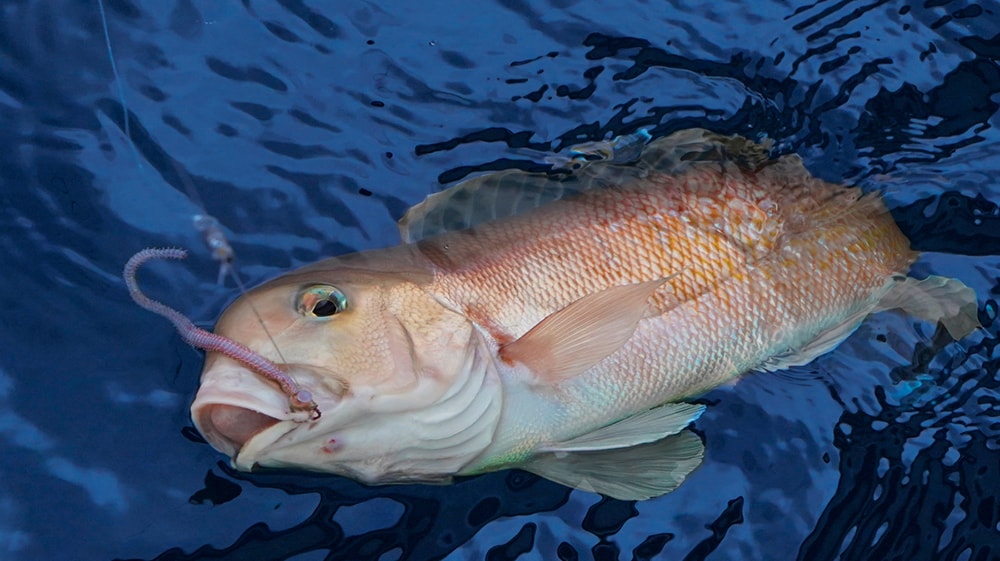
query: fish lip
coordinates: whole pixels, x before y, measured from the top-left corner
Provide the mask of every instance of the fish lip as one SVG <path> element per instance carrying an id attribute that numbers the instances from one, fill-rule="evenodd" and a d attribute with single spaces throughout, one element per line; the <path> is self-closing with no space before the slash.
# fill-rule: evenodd
<path id="1" fill-rule="evenodd" d="M 273 438 L 276 439 L 293 429 L 299 423 L 295 421 L 295 414 L 288 409 L 286 397 L 278 393 L 281 401 L 274 400 L 271 392 L 263 394 L 271 399 L 263 398 L 258 394 L 228 390 L 224 391 L 214 388 L 202 386 L 191 406 L 191 416 L 196 428 L 214 448 L 230 457 L 235 465 L 239 466 L 238 460 L 251 445 L 263 434 L 272 432 L 278 426 L 284 430 Z M 241 447 L 236 445 L 222 434 L 210 429 L 213 425 L 207 419 L 211 407 L 219 405 L 243 408 L 271 418 L 277 421 L 272 425 L 257 432 L 247 439 Z M 252 447 L 259 450 L 259 444 Z"/>
<path id="2" fill-rule="evenodd" d="M 271 426 L 256 433 L 248 439 L 235 455 L 231 455 L 232 464 L 237 470 L 248 472 L 253 471 L 257 466 L 259 457 L 286 435 L 296 430 L 302 423 L 287 419 L 280 420 Z"/>
<path id="3" fill-rule="evenodd" d="M 347 391 L 346 385 L 334 376 L 335 385 L 330 387 L 330 374 L 303 364 L 276 363 L 312 393 L 313 400 L 318 406 L 317 410 L 293 410 L 289 397 L 273 382 L 246 368 L 226 356 L 214 353 L 207 360 L 195 398 L 191 405 L 191 417 L 197 429 L 214 448 L 229 457 L 233 466 L 242 471 L 250 471 L 276 448 L 285 445 L 286 436 L 296 434 L 309 434 L 297 429 L 314 427 L 317 422 L 327 423 Z M 210 417 L 215 406 L 227 406 L 245 409 L 274 419 L 274 424 L 266 424 L 240 443 L 231 439 L 221 431 L 215 430 Z"/>

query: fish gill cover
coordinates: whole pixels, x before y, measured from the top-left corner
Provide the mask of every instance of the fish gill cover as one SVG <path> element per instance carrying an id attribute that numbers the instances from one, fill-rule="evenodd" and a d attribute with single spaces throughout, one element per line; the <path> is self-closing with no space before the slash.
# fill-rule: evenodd
<path id="1" fill-rule="evenodd" d="M 999 507 L 997 297 L 1000 287 L 1000 132 L 1000 13 L 988 2 L 621 3 L 613 8 L 594 2 L 426 2 L 417 11 L 407 2 L 108 2 L 104 5 L 119 81 L 113 75 L 96 2 L 8 2 L 0 19 L 0 199 L 3 254 L 0 378 L 0 559 L 63 559 L 836 559 L 975 560 L 997 558 Z M 706 441 L 706 461 L 676 493 L 639 503 L 601 499 L 515 470 L 471 478 L 450 486 L 365 487 L 340 478 L 298 474 L 233 473 L 192 431 L 187 412 L 202 359 L 161 322 L 133 307 L 118 274 L 127 257 L 144 245 L 202 247 L 191 216 L 207 211 L 224 225 L 244 279 L 256 282 L 325 256 L 396 243 L 395 219 L 442 185 L 486 170 L 544 168 L 546 155 L 645 128 L 655 138 L 692 126 L 775 141 L 776 154 L 799 153 L 814 175 L 883 193 L 905 233 L 924 254 L 915 272 L 959 277 L 978 292 L 983 333 L 964 344 L 945 344 L 931 326 L 886 313 L 871 319 L 836 351 L 803 368 L 751 376 L 703 397 L 710 407 L 696 425 Z M 214 284 L 217 266 L 205 250 L 186 267 L 151 267 L 143 287 L 208 327 L 238 290 Z"/>

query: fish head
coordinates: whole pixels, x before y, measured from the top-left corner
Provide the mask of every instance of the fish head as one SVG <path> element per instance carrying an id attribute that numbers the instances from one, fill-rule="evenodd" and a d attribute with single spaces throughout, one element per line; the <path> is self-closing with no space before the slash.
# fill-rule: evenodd
<path id="1" fill-rule="evenodd" d="M 499 379 L 485 339 L 464 315 L 445 304 L 425 288 L 430 275 L 418 267 L 407 267 L 406 260 L 390 250 L 383 256 L 327 260 L 281 277 L 243 295 L 226 310 L 216 325 L 215 333 L 237 342 L 278 365 L 300 388 L 309 391 L 320 415 L 295 410 L 279 386 L 223 353 L 209 352 L 191 414 L 196 426 L 212 446 L 231 457 L 235 467 L 247 471 L 260 468 L 294 468 L 340 474 L 368 483 L 447 480 L 490 444 L 500 414 Z"/>

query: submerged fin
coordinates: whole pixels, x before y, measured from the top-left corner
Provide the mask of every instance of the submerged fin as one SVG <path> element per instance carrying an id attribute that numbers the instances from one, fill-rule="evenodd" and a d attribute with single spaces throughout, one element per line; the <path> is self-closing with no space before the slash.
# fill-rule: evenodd
<path id="1" fill-rule="evenodd" d="M 898 309 L 931 322 L 941 323 L 955 340 L 960 340 L 980 326 L 978 319 L 978 305 L 975 292 L 963 283 L 956 279 L 932 275 L 922 280 L 901 276 L 897 278 L 879 304 L 878 310 Z"/>
<path id="2" fill-rule="evenodd" d="M 472 227 L 483 222 L 516 215 L 583 191 L 587 188 L 572 177 L 565 175 L 527 172 L 519 170 L 505 170 L 469 179 L 445 190 L 427 197 L 424 201 L 410 208 L 398 224 L 402 240 L 409 244 L 431 236 Z"/>
<path id="3" fill-rule="evenodd" d="M 642 500 L 662 495 L 677 488 L 692 471 L 701 463 L 704 453 L 704 447 L 699 437 L 689 430 L 684 431 L 655 442 L 625 448 L 567 453 L 541 453 L 522 467 L 526 470 L 567 486 L 586 491 L 598 493 L 621 500 Z"/>
<path id="4" fill-rule="evenodd" d="M 539 451 L 564 453 L 626 448 L 659 440 L 678 433 L 701 415 L 705 409 L 705 405 L 684 403 L 668 403 L 663 405 L 638 413 L 597 430 L 567 441 L 555 443 L 544 447 Z"/>
<path id="5" fill-rule="evenodd" d="M 705 129 L 695 128 L 679 131 L 650 143 L 643 152 L 639 161 L 640 166 L 661 172 L 677 174 L 695 165 L 712 165 L 716 167 L 730 163 L 740 170 L 754 172 L 777 161 L 770 158 L 770 150 L 773 143 L 769 139 L 758 143 L 739 135 L 727 136 L 711 132 Z"/>
<path id="6" fill-rule="evenodd" d="M 820 356 L 834 349 L 857 329 L 863 321 L 874 310 L 866 309 L 851 316 L 839 324 L 827 330 L 801 348 L 791 349 L 771 357 L 755 369 L 756 371 L 772 372 L 810 363 Z"/>
<path id="7" fill-rule="evenodd" d="M 434 235 L 468 228 L 487 221 L 508 217 L 593 189 L 622 185 L 647 176 L 650 172 L 678 174 L 697 166 L 709 166 L 735 171 L 757 171 L 776 162 L 769 157 L 770 142 L 758 143 L 739 136 L 725 136 L 702 129 L 686 129 L 648 143 L 649 135 L 643 130 L 607 141 L 580 144 L 570 148 L 568 157 L 550 156 L 545 159 L 555 167 L 550 173 L 503 170 L 468 179 L 427 198 L 407 211 L 398 224 L 403 242 L 412 243 Z"/>
<path id="8" fill-rule="evenodd" d="M 498 354 L 506 361 L 520 362 L 529 368 L 537 383 L 556 384 L 584 372 L 620 348 L 633 334 L 648 305 L 649 298 L 667 279 L 613 287 L 586 296 L 545 318 L 517 340 L 501 348 Z"/>
<path id="9" fill-rule="evenodd" d="M 774 371 L 807 364 L 819 356 L 833 349 L 851 334 L 869 314 L 881 311 L 897 309 L 928 321 L 942 324 L 953 339 L 960 340 L 980 326 L 978 319 L 978 305 L 975 292 L 959 280 L 940 276 L 930 276 L 922 280 L 897 274 L 893 279 L 886 292 L 874 307 L 858 312 L 840 324 L 819 335 L 816 339 L 799 349 L 793 349 L 769 359 L 756 369 L 763 371 Z"/>
<path id="10" fill-rule="evenodd" d="M 546 157 L 545 161 L 555 167 L 570 170 L 594 161 L 609 161 L 613 163 L 628 163 L 637 160 L 642 153 L 645 146 L 652 138 L 647 129 L 643 128 L 627 135 L 620 135 L 610 140 L 595 141 L 585 142 L 568 147 L 568 157 L 556 154 Z"/>

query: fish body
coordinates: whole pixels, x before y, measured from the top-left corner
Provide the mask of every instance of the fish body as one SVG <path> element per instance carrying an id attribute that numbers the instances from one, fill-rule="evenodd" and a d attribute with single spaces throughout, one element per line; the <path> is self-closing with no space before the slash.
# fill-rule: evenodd
<path id="1" fill-rule="evenodd" d="M 452 477 L 519 466 L 568 485 L 621 498 L 645 499 L 674 489 L 702 460 L 702 441 L 686 428 L 704 408 L 685 401 L 747 372 L 805 364 L 844 340 L 871 312 L 896 308 L 942 323 L 958 339 L 977 325 L 975 295 L 957 280 L 934 277 L 920 281 L 905 275 L 916 256 L 879 197 L 812 178 L 796 156 L 768 159 L 765 146 L 692 129 L 652 142 L 635 163 L 592 162 L 560 176 L 505 171 L 464 183 L 413 208 L 401 223 L 406 244 L 322 261 L 262 285 L 233 304 L 220 319 L 215 331 L 273 360 L 311 392 L 323 415 L 314 420 L 297 419 L 272 385 L 225 356 L 210 352 L 192 414 L 198 429 L 239 468 L 291 467 L 337 473 L 371 483 L 448 480 Z"/>

